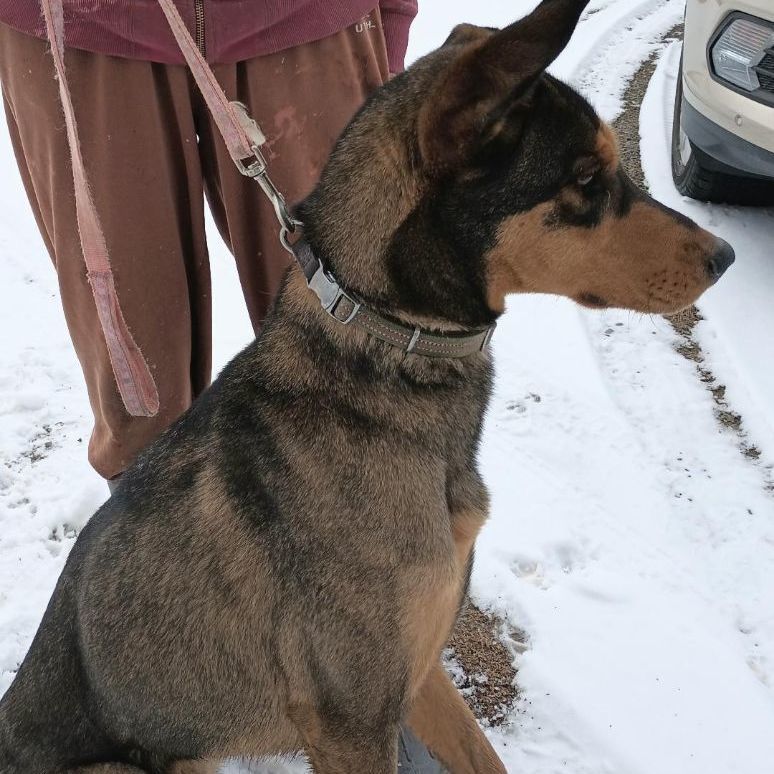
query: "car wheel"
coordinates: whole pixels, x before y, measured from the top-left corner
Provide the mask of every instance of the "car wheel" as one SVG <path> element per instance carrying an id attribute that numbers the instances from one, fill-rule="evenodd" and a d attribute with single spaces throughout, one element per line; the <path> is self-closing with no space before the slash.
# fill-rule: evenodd
<path id="1" fill-rule="evenodd" d="M 682 111 L 683 93 L 681 60 L 677 83 L 671 145 L 672 174 L 675 185 L 681 194 L 702 201 L 746 205 L 767 205 L 774 202 L 774 184 L 768 181 L 726 173 L 712 169 L 706 164 L 704 154 L 695 148 L 682 127 Z"/>

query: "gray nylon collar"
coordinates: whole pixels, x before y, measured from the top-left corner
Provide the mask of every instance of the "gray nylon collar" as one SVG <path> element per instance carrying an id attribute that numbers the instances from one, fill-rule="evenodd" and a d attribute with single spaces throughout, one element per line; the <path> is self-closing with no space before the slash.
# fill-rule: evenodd
<path id="1" fill-rule="evenodd" d="M 321 261 L 317 258 L 306 240 L 302 239 L 292 246 L 292 252 L 303 271 L 309 287 L 318 297 L 325 312 L 342 325 L 357 325 L 372 336 L 408 353 L 437 358 L 462 358 L 486 350 L 490 344 L 496 325 L 471 331 L 444 333 L 431 332 L 419 327 L 408 326 L 379 314 L 343 289 L 331 274 L 326 271 Z"/>

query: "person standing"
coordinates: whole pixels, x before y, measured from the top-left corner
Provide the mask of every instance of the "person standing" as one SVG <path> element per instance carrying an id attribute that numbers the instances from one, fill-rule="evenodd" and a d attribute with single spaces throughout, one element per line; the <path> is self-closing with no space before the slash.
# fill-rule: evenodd
<path id="1" fill-rule="evenodd" d="M 154 417 L 134 417 L 127 414 L 117 388 L 85 270 L 76 217 L 72 169 L 57 84 L 39 0 L 0 0 L 0 84 L 11 140 L 27 195 L 57 274 L 67 324 L 85 379 L 95 422 L 88 449 L 90 464 L 110 482 L 209 385 L 211 377 L 211 284 L 204 224 L 205 195 L 220 232 L 234 256 L 253 328 L 258 333 L 290 260 L 278 241 L 275 216 L 256 183 L 238 173 L 207 110 L 156 0 L 64 0 L 65 61 L 87 174 L 105 234 L 119 298 L 129 328 L 146 359 L 158 388 L 160 409 Z M 227 2 L 220 0 L 174 0 L 178 10 L 229 99 L 244 102 L 267 136 L 266 152 L 272 177 L 290 203 L 310 193 L 338 135 L 368 94 L 403 67 L 410 25 L 417 11 L 417 0 L 278 0 Z"/>

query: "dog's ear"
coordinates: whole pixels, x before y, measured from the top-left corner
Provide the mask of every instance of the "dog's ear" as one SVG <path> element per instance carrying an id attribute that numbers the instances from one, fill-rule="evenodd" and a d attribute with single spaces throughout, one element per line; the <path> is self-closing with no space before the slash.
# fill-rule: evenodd
<path id="1" fill-rule="evenodd" d="M 470 24 L 463 23 L 456 26 L 442 45 L 443 46 L 466 44 L 487 39 L 494 33 L 500 31 L 493 28 L 488 28 Z"/>
<path id="2" fill-rule="evenodd" d="M 488 35 L 471 35 L 469 27 L 461 27 L 453 42 L 469 42 L 457 59 L 446 69 L 429 100 L 420 112 L 418 126 L 420 152 L 425 163 L 433 169 L 440 170 L 451 166 L 468 151 L 475 142 L 480 142 L 482 132 L 492 137 L 505 124 L 504 117 L 513 113 L 520 103 L 526 104 L 531 89 L 546 69 L 567 45 L 582 13 L 589 0 L 544 0 L 531 14 L 506 28 Z"/>

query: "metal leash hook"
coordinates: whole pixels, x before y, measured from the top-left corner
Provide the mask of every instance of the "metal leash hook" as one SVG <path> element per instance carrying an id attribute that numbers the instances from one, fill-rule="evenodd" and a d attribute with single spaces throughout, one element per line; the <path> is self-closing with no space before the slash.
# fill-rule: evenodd
<path id="1" fill-rule="evenodd" d="M 271 203 L 280 226 L 279 239 L 284 248 L 289 252 L 293 252 L 289 237 L 303 224 L 291 215 L 284 198 L 271 179 L 268 174 L 268 166 L 264 156 L 260 149 L 266 142 L 266 138 L 257 122 L 250 115 L 246 105 L 237 101 L 230 102 L 234 108 L 239 122 L 251 141 L 251 149 L 253 153 L 253 160 L 245 164 L 246 159 L 234 161 L 240 173 L 255 180 L 259 185 Z"/>

